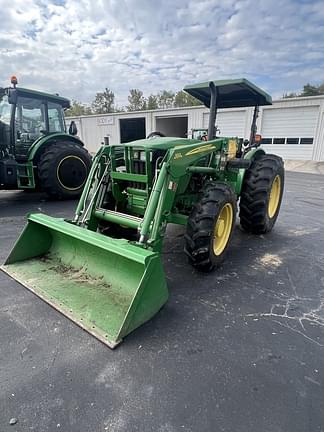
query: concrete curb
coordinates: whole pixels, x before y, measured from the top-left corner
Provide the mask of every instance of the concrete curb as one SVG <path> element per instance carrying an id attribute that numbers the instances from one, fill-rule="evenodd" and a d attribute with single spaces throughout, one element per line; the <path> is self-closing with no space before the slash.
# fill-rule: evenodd
<path id="1" fill-rule="evenodd" d="M 324 176 L 324 160 L 323 162 L 319 162 L 302 160 L 285 160 L 285 169 L 288 171 L 300 172 L 316 174 L 323 174 Z"/>

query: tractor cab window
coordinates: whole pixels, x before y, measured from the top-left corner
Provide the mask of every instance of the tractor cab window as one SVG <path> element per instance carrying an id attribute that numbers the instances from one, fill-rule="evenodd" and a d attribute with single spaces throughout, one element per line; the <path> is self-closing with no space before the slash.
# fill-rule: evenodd
<path id="1" fill-rule="evenodd" d="M 2 98 L 0 95 L 0 157 L 3 150 L 8 148 L 10 144 L 10 126 L 11 112 L 12 106 L 9 104 L 7 95 L 2 95 Z"/>
<path id="2" fill-rule="evenodd" d="M 48 103 L 48 110 L 49 128 L 49 132 L 65 132 L 65 127 L 63 110 L 61 105 L 55 103 L 49 102 Z"/>
<path id="3" fill-rule="evenodd" d="M 0 121 L 1 123 L 6 125 L 10 125 L 11 111 L 11 105 L 9 104 L 7 95 L 3 95 L 0 99 Z"/>
<path id="4" fill-rule="evenodd" d="M 27 133 L 33 141 L 43 134 L 46 129 L 45 114 L 45 107 L 42 101 L 38 99 L 34 99 L 25 97 L 19 97 L 16 110 L 16 128 L 17 136 L 22 136 Z"/>

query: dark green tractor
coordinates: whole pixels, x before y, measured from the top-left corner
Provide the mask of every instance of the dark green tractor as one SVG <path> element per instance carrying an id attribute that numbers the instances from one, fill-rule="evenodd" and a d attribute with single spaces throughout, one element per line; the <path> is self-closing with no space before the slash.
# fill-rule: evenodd
<path id="1" fill-rule="evenodd" d="M 3 267 L 5 271 L 99 339 L 114 348 L 126 335 L 153 316 L 168 299 L 168 291 L 161 258 L 164 234 L 169 223 L 184 225 L 184 248 L 191 264 L 200 271 L 210 271 L 221 264 L 228 250 L 235 225 L 237 207 L 242 228 L 250 233 L 263 234 L 272 230 L 279 213 L 284 184 L 284 166 L 280 157 L 266 153 L 260 146 L 260 140 L 256 133 L 256 119 L 259 105 L 271 105 L 271 97 L 247 80 L 213 81 L 185 87 L 186 91 L 210 108 L 209 126 L 207 136 L 203 133 L 196 139 L 164 137 L 159 136 L 122 145 L 117 143 L 101 147 L 94 160 L 73 220 L 56 219 L 42 214 L 30 215 L 26 226 Z M 254 107 L 250 139 L 245 141 L 236 137 L 217 137 L 215 123 L 218 108 Z"/>
<path id="2" fill-rule="evenodd" d="M 69 100 L 60 96 L 17 87 L 17 78 L 11 77 L 12 87 L 6 88 L 0 88 L 0 189 L 43 190 L 52 198 L 62 199 L 77 198 L 81 193 L 91 166 L 91 157 L 77 136 L 76 124 L 72 123 L 67 134 L 63 111 L 71 106 Z"/>

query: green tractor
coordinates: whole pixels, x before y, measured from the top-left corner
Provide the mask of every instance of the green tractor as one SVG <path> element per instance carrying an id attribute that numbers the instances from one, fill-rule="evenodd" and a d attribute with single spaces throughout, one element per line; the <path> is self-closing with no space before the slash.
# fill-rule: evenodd
<path id="1" fill-rule="evenodd" d="M 256 119 L 259 106 L 272 104 L 270 96 L 245 79 L 221 81 L 213 81 L 185 87 L 186 91 L 210 108 L 208 140 L 161 137 L 102 147 L 96 155 L 73 220 L 56 219 L 42 214 L 33 214 L 28 217 L 28 222 L 2 269 L 82 327 L 112 348 L 121 342 L 122 338 L 156 314 L 168 299 L 168 291 L 161 259 L 163 240 L 169 222 L 185 226 L 184 248 L 191 264 L 200 271 L 210 271 L 221 264 L 229 247 L 234 228 L 238 205 L 241 226 L 246 231 L 257 234 L 264 234 L 272 230 L 279 212 L 284 186 L 284 170 L 282 158 L 274 155 L 266 154 L 256 136 Z M 217 108 L 254 107 L 250 141 L 243 141 L 235 137 L 215 137 L 215 127 Z"/>
<path id="2" fill-rule="evenodd" d="M 193 128 L 195 129 L 191 129 L 188 135 L 188 138 L 193 139 L 198 139 L 203 141 L 207 141 L 208 139 L 208 129 L 204 128 Z"/>
<path id="3" fill-rule="evenodd" d="M 84 147 L 82 142 L 76 137 L 77 131 L 75 123 L 71 122 L 69 133 L 66 133 L 66 129 L 64 117 L 64 109 L 69 108 L 70 104 L 69 100 L 59 96 L 17 87 L 17 77 L 11 77 L 12 88 L 0 88 L 0 189 L 20 189 L 28 191 L 39 189 L 46 192 L 49 196 L 59 199 L 73 199 L 80 196 L 91 166 L 91 157 Z"/>

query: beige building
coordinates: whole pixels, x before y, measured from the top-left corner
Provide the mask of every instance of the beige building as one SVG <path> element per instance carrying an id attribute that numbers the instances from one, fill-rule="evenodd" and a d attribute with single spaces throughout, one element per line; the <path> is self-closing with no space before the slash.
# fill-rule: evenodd
<path id="1" fill-rule="evenodd" d="M 272 106 L 261 107 L 257 123 L 259 132 L 263 138 L 263 146 L 267 152 L 272 152 L 280 155 L 285 159 L 324 161 L 324 96 L 315 96 L 276 100 Z M 186 137 L 191 128 L 208 128 L 208 109 L 202 106 L 171 109 L 84 116 L 67 118 L 67 125 L 74 119 L 78 129 L 78 134 L 90 152 L 95 153 L 108 135 L 110 143 L 124 143 L 132 140 L 144 138 L 152 131 L 159 131 L 168 136 Z M 249 138 L 252 118 L 253 108 L 240 108 L 236 109 L 219 110 L 216 123 L 221 135 Z"/>

